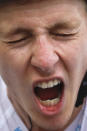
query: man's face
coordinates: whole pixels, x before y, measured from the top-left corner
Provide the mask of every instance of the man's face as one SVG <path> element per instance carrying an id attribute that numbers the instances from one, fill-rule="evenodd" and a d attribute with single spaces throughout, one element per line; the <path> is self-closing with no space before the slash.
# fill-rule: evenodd
<path id="1" fill-rule="evenodd" d="M 22 107 L 36 124 L 37 125 L 43 128 L 45 128 L 50 130 L 59 129 L 66 125 L 68 121 L 71 117 L 75 104 L 79 88 L 87 68 L 87 36 L 86 38 L 87 32 L 86 24 L 85 11 L 84 5 L 82 2 L 78 2 L 78 0 L 51 0 L 50 2 L 46 0 L 46 1 L 39 2 L 29 3 L 25 5 L 10 5 L 6 7 L 0 11 L 0 73 L 7 85 L 10 92 L 8 92 Z"/>

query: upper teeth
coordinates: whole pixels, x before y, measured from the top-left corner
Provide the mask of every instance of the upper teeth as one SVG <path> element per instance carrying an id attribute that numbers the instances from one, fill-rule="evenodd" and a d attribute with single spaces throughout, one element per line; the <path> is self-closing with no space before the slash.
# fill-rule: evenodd
<path id="1" fill-rule="evenodd" d="M 42 89 L 51 88 L 61 83 L 61 81 L 57 79 L 53 80 L 52 80 L 48 82 L 41 82 L 37 84 L 37 87 L 44 88 Z"/>

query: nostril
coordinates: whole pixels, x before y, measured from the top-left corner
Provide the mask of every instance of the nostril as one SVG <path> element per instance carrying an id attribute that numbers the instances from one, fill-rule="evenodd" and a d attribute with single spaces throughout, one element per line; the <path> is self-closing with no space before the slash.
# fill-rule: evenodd
<path id="1" fill-rule="evenodd" d="M 60 60 L 59 59 L 57 55 L 52 53 L 53 54 L 47 54 L 49 55 L 45 54 L 41 55 L 37 54 L 33 56 L 31 60 L 31 64 L 35 67 L 43 71 L 44 72 L 45 71 L 49 72 L 54 69 L 55 69 L 55 67 L 56 63 Z"/>
<path id="2" fill-rule="evenodd" d="M 44 76 L 53 74 L 55 70 L 55 68 L 48 68 L 44 67 L 46 68 L 43 67 L 43 68 L 39 66 L 40 67 L 36 66 L 33 66 L 37 72 L 38 72 L 42 75 L 44 75 Z"/>

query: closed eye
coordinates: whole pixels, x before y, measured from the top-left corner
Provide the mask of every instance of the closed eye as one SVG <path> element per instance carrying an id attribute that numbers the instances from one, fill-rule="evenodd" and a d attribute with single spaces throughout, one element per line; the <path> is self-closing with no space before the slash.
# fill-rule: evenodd
<path id="1" fill-rule="evenodd" d="M 7 41 L 6 43 L 10 44 L 14 44 L 23 42 L 27 40 L 28 38 L 28 36 L 17 40 L 11 41 Z"/>
<path id="2" fill-rule="evenodd" d="M 71 34 L 65 33 L 52 33 L 51 31 L 51 35 L 63 37 L 70 37 L 75 35 L 76 33 Z"/>

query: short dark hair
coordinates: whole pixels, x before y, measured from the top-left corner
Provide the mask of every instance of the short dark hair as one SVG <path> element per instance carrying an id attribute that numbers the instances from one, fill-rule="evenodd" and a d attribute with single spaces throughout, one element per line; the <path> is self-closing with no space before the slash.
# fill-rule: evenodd
<path id="1" fill-rule="evenodd" d="M 21 3 L 22 4 L 29 1 L 30 0 L 0 0 L 0 5 L 3 6 L 7 4 L 15 2 L 16 3 Z"/>
<path id="2" fill-rule="evenodd" d="M 87 3 L 87 0 L 85 0 L 85 3 Z"/>
<path id="3" fill-rule="evenodd" d="M 4 4 L 16 1 L 17 2 L 26 1 L 30 1 L 28 0 L 0 0 L 0 5 L 3 4 Z M 87 0 L 85 0 L 84 1 L 87 5 Z M 33 0 L 29 0 L 31 1 Z"/>

